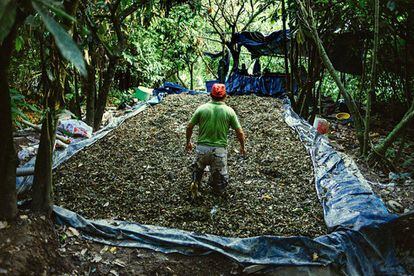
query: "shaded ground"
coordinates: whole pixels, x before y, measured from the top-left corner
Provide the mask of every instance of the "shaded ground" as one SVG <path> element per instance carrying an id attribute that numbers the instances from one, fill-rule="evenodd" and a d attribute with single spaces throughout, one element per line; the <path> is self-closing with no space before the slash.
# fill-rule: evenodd
<path id="1" fill-rule="evenodd" d="M 162 254 L 150 250 L 110 247 L 80 239 L 78 232 L 72 228 L 57 228 L 47 219 L 29 214 L 6 226 L 0 224 L 0 274 L 13 275 L 147 275 L 232 275 L 241 273 L 243 269 L 240 265 L 225 257 L 215 254 L 207 256 L 191 257 L 175 254 Z"/>
<path id="2" fill-rule="evenodd" d="M 59 241 L 57 236 L 53 229 L 52 223 L 44 217 L 22 215 L 14 222 L 6 225 L 4 222 L 0 222 L 0 274 L 19 275 L 28 275 L 55 274 L 61 274 L 72 270 L 73 266 L 69 259 L 61 257 L 58 251 L 59 246 Z"/>
<path id="3" fill-rule="evenodd" d="M 193 156 L 184 154 L 185 128 L 192 113 L 198 105 L 210 99 L 206 96 L 171 95 L 166 98 L 164 103 L 149 109 L 129 120 L 116 130 L 60 167 L 56 173 L 56 192 L 57 204 L 75 211 L 88 218 L 106 218 L 135 221 L 145 224 L 152 224 L 227 236 L 281 235 L 286 236 L 299 235 L 315 237 L 325 233 L 322 210 L 315 192 L 310 158 L 302 145 L 293 132 L 283 121 L 279 102 L 275 99 L 252 96 L 230 98 L 227 103 L 237 111 L 248 138 L 247 145 L 248 157 L 243 159 L 237 152 L 238 147 L 234 134 L 230 136 L 229 154 L 230 184 L 226 197 L 215 197 L 206 184 L 203 188 L 201 199 L 193 204 L 188 197 L 188 186 L 190 182 L 190 166 Z"/>

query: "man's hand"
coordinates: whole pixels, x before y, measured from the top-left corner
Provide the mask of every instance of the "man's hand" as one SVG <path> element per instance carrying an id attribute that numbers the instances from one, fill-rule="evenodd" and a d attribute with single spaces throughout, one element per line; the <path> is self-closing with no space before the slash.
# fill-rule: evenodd
<path id="1" fill-rule="evenodd" d="M 239 129 L 236 129 L 236 135 L 239 141 L 240 145 L 240 154 L 244 156 L 246 155 L 245 144 L 245 136 L 243 130 L 241 128 L 237 128 Z"/>
<path id="2" fill-rule="evenodd" d="M 188 123 L 186 131 L 186 143 L 185 150 L 188 154 L 189 153 L 191 152 L 193 148 L 193 144 L 191 142 L 191 137 L 193 132 L 193 128 L 194 126 L 191 122 L 189 123 Z"/>
<path id="3" fill-rule="evenodd" d="M 192 152 L 193 148 L 193 144 L 190 142 L 188 143 L 186 143 L 185 150 L 188 154 L 189 153 Z"/>

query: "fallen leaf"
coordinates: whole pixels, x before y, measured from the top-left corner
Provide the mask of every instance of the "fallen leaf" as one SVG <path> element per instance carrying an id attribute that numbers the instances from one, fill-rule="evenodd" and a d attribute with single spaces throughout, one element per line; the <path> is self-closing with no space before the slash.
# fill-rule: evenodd
<path id="1" fill-rule="evenodd" d="M 68 227 L 68 229 L 72 234 L 72 236 L 77 236 L 77 238 L 80 234 L 78 230 L 72 227 Z"/>
<path id="2" fill-rule="evenodd" d="M 0 229 L 4 229 L 8 227 L 8 225 L 7 221 L 0 221 Z"/>
<path id="3" fill-rule="evenodd" d="M 103 254 L 108 251 L 109 247 L 108 246 L 105 246 L 100 250 L 100 254 Z"/>
<path id="4" fill-rule="evenodd" d="M 270 200 L 273 198 L 268 194 L 264 194 L 262 197 L 263 200 Z"/>
<path id="5" fill-rule="evenodd" d="M 126 267 L 126 263 L 118 259 L 115 259 L 113 262 L 113 264 L 117 265 L 121 267 Z"/>
<path id="6" fill-rule="evenodd" d="M 93 263 L 97 263 L 102 261 L 103 258 L 99 255 L 95 255 L 91 262 Z"/>

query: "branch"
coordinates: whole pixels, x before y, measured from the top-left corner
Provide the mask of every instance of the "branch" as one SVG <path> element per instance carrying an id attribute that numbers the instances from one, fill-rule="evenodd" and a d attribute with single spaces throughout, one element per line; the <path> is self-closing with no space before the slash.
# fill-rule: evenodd
<path id="1" fill-rule="evenodd" d="M 235 19 L 235 25 L 237 28 L 237 22 L 239 19 L 242 13 L 245 9 L 244 7 L 245 3 L 244 1 L 238 12 Z"/>
<path id="2" fill-rule="evenodd" d="M 271 4 L 272 3 L 268 3 L 264 5 L 251 16 L 248 21 L 242 29 L 242 31 L 245 31 L 250 24 L 254 21 L 256 17 L 269 7 Z"/>
<path id="3" fill-rule="evenodd" d="M 142 7 L 143 7 L 143 3 L 137 2 L 136 2 L 132 4 L 121 13 L 119 17 L 121 22 L 125 20 L 128 16 L 132 14 L 137 10 Z"/>
<path id="4" fill-rule="evenodd" d="M 112 16 L 114 16 L 120 4 L 121 0 L 117 0 L 114 4 L 110 6 L 110 12 Z"/>
<path id="5" fill-rule="evenodd" d="M 89 17 L 89 15 L 87 14 L 85 6 L 83 6 L 82 14 L 84 15 L 86 23 L 91 31 L 92 35 L 95 39 L 99 41 L 99 42 L 103 47 L 108 57 L 114 57 L 114 55 L 112 51 L 108 45 L 104 42 L 98 34 L 98 31 L 96 26 L 91 20 Z"/>

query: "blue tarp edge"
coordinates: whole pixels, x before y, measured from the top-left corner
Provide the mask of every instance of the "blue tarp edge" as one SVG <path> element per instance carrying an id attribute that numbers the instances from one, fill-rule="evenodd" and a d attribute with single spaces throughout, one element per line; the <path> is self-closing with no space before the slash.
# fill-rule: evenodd
<path id="1" fill-rule="evenodd" d="M 92 145 L 97 141 L 104 137 L 119 126 L 126 120 L 136 115 L 144 110 L 150 103 L 154 101 L 158 97 L 153 97 L 147 102 L 141 102 L 136 105 L 132 108 L 130 112 L 118 118 L 116 118 L 103 128 L 93 134 L 91 138 L 83 140 L 73 143 L 69 144 L 67 148 L 63 150 L 54 152 L 53 161 L 53 169 L 57 168 L 61 164 L 66 161 L 78 152 L 83 149 Z M 18 195 L 28 192 L 31 188 L 33 181 L 33 175 L 29 175 L 31 176 L 16 177 L 16 189 Z M 34 156 L 31 160 L 24 164 L 21 168 L 29 168 L 34 167 L 36 158 Z"/>
<path id="2" fill-rule="evenodd" d="M 308 237 L 290 237 L 262 236 L 246 238 L 233 238 L 202 234 L 182 230 L 123 221 L 91 220 L 86 219 L 76 213 L 55 205 L 53 211 L 57 223 L 72 226 L 81 231 L 83 237 L 97 242 L 119 246 L 146 248 L 165 253 L 179 253 L 187 255 L 197 255 L 218 252 L 243 264 L 262 264 L 272 266 L 330 266 L 350 275 L 371 275 L 375 274 L 400 275 L 406 272 L 398 263 L 394 250 L 393 240 L 386 225 L 391 223 L 397 216 L 389 213 L 380 199 L 374 194 L 352 159 L 334 150 L 329 144 L 328 140 L 319 134 L 304 120 L 293 111 L 288 103 L 283 106 L 285 122 L 297 132 L 301 140 L 309 152 L 314 166 L 316 191 L 323 207 L 326 225 L 331 233 L 312 239 Z M 65 161 L 81 149 L 92 144 L 102 138 L 128 118 L 134 116 L 145 108 L 145 103 L 133 112 L 119 119 L 116 123 L 82 144 L 76 145 L 66 152 L 65 156 L 56 157 L 54 167 Z M 152 100 L 152 104 L 161 103 L 163 94 L 159 93 Z"/>

